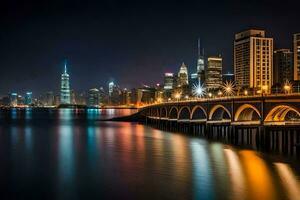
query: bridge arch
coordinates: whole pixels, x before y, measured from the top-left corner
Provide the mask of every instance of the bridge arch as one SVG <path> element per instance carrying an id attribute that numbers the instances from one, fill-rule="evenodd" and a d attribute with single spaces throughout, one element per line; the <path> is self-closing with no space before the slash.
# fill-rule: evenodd
<path id="1" fill-rule="evenodd" d="M 286 115 L 287 117 L 288 113 L 292 113 L 296 114 L 297 117 L 300 118 L 300 112 L 295 108 L 289 105 L 277 105 L 279 106 L 275 106 L 272 110 L 270 110 L 266 117 L 264 121 L 269 122 L 282 122 L 286 120 Z"/>
<path id="2" fill-rule="evenodd" d="M 189 118 L 194 119 L 205 119 L 207 118 L 207 114 L 205 110 L 202 106 L 196 105 L 198 106 L 193 107 L 192 111 L 191 112 L 191 117 Z"/>
<path id="3" fill-rule="evenodd" d="M 240 106 L 235 113 L 234 117 L 234 121 L 244 121 L 259 120 L 261 119 L 261 115 L 259 111 L 255 106 L 248 104 L 244 104 Z"/>
<path id="4" fill-rule="evenodd" d="M 180 108 L 178 116 L 178 119 L 182 119 L 189 120 L 190 118 L 191 112 L 189 107 L 185 106 L 181 108 Z"/>
<path id="5" fill-rule="evenodd" d="M 163 118 L 167 118 L 168 117 L 167 112 L 167 108 L 163 107 L 162 109 L 161 107 L 160 117 Z"/>
<path id="6" fill-rule="evenodd" d="M 151 112 L 150 116 L 154 117 L 158 117 L 159 115 L 159 109 L 157 108 L 151 108 Z"/>
<path id="7" fill-rule="evenodd" d="M 178 108 L 176 107 L 172 107 L 170 110 L 169 115 L 169 119 L 177 119 L 178 117 Z"/>
<path id="8" fill-rule="evenodd" d="M 231 119 L 231 115 L 228 109 L 222 105 L 218 104 L 220 105 L 216 105 L 210 110 L 209 115 L 209 120 L 216 120 Z"/>

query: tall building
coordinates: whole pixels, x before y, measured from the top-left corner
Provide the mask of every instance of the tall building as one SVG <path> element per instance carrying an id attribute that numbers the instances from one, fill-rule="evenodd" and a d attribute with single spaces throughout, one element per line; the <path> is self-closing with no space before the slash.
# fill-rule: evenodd
<path id="1" fill-rule="evenodd" d="M 115 85 L 114 82 L 110 82 L 109 85 L 109 97 L 111 97 L 113 90 Z"/>
<path id="2" fill-rule="evenodd" d="M 97 88 L 93 88 L 89 90 L 88 95 L 88 102 L 87 100 L 88 106 L 90 106 L 94 107 L 99 106 L 100 103 L 99 96 L 100 98 L 99 91 Z"/>
<path id="3" fill-rule="evenodd" d="M 26 92 L 25 99 L 25 105 L 29 105 L 28 106 L 32 104 L 33 103 L 32 100 L 32 92 Z"/>
<path id="4" fill-rule="evenodd" d="M 170 90 L 174 88 L 174 74 L 172 73 L 165 73 L 164 76 L 164 89 L 166 90 Z"/>
<path id="5" fill-rule="evenodd" d="M 235 79 L 237 87 L 255 88 L 259 90 L 265 90 L 269 91 L 271 88 L 273 80 L 272 76 L 273 70 L 273 38 L 265 38 L 265 30 L 257 30 L 251 29 L 246 31 L 235 34 L 234 49 L 234 69 Z"/>
<path id="6" fill-rule="evenodd" d="M 205 81 L 205 61 L 204 54 L 204 50 L 203 48 L 201 52 L 200 38 L 199 40 L 198 38 L 198 51 L 197 68 L 197 76 L 198 74 L 199 83 L 203 84 Z"/>
<path id="7" fill-rule="evenodd" d="M 46 102 L 45 102 L 47 106 L 54 106 L 55 102 L 54 101 L 54 95 L 52 91 L 48 91 L 46 94 Z"/>
<path id="8" fill-rule="evenodd" d="M 222 83 L 222 59 L 219 55 L 219 57 L 213 56 L 209 56 L 211 57 L 208 57 L 207 67 L 206 74 L 206 82 L 205 80 L 206 88 L 209 90 L 214 90 L 219 89 Z"/>
<path id="9" fill-rule="evenodd" d="M 300 80 L 300 33 L 296 33 L 298 34 L 294 34 L 293 40 L 294 52 L 294 80 Z"/>
<path id="10" fill-rule="evenodd" d="M 18 105 L 18 97 L 17 93 L 13 93 L 15 92 L 11 93 L 10 93 L 9 97 L 10 101 L 10 106 L 13 106 L 14 107 Z"/>
<path id="11" fill-rule="evenodd" d="M 187 67 L 183 62 L 182 64 L 179 71 L 178 76 L 178 86 L 181 86 L 188 85 L 188 71 Z"/>
<path id="12" fill-rule="evenodd" d="M 278 49 L 280 50 L 275 50 L 274 53 L 273 58 L 274 56 L 274 60 L 273 65 L 274 63 L 273 70 L 273 82 L 276 83 L 283 83 L 287 80 L 289 81 L 293 80 L 294 76 L 293 69 L 294 68 L 293 63 L 293 53 L 289 50 L 291 49 Z"/>
<path id="13" fill-rule="evenodd" d="M 63 104 L 69 104 L 71 103 L 70 92 L 69 75 L 67 72 L 67 67 L 65 62 L 64 71 L 64 72 L 61 76 L 61 90 L 60 103 Z"/>

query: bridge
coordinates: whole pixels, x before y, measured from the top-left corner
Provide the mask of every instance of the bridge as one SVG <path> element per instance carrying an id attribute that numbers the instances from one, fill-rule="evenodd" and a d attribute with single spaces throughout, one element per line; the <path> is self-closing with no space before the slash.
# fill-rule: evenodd
<path id="1" fill-rule="evenodd" d="M 144 117 L 146 123 L 165 130 L 185 132 L 197 134 L 213 138 L 224 138 L 229 140 L 233 140 L 237 143 L 255 143 L 255 146 L 266 146 L 272 148 L 287 149 L 287 151 L 294 151 L 294 145 L 300 144 L 300 94 L 284 94 L 279 95 L 257 96 L 238 96 L 214 98 L 209 98 L 193 100 L 160 103 L 151 105 L 140 109 L 139 115 Z"/>
<path id="2" fill-rule="evenodd" d="M 300 125 L 300 94 L 292 94 L 290 95 L 250 96 L 232 97 L 225 97 L 210 99 L 204 99 L 184 101 L 170 102 L 151 105 L 141 109 L 141 113 L 149 119 L 153 119 L 168 120 L 182 122 L 193 122 L 218 124 L 223 123 L 235 125 Z"/>

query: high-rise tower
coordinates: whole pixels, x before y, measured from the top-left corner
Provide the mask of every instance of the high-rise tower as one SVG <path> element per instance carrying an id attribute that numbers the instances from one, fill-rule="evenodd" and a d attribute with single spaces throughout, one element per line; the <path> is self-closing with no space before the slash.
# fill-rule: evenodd
<path id="1" fill-rule="evenodd" d="M 65 61 L 64 71 L 62 75 L 61 76 L 61 90 L 60 103 L 63 104 L 69 104 L 71 103 L 70 94 L 70 89 L 69 78 L 69 74 L 67 72 L 67 65 Z"/>
<path id="2" fill-rule="evenodd" d="M 205 64 L 204 53 L 204 49 L 201 50 L 201 46 L 200 37 L 198 40 L 198 51 L 197 68 L 197 72 L 198 78 L 200 83 L 203 84 L 205 81 Z"/>
<path id="3" fill-rule="evenodd" d="M 294 80 L 300 80 L 300 33 L 296 33 L 298 34 L 294 34 L 293 40 L 294 52 Z"/>
<path id="4" fill-rule="evenodd" d="M 187 67 L 183 62 L 182 64 L 179 71 L 178 76 L 178 86 L 181 86 L 188 85 L 188 71 Z"/>
<path id="5" fill-rule="evenodd" d="M 273 76 L 272 78 L 273 70 L 273 38 L 269 38 L 265 37 L 265 30 L 260 30 L 251 29 L 246 31 L 235 34 L 234 49 L 234 72 L 236 84 L 239 87 L 244 88 L 242 87 L 258 89 L 258 91 L 262 91 L 269 92 L 271 88 L 273 81 Z"/>

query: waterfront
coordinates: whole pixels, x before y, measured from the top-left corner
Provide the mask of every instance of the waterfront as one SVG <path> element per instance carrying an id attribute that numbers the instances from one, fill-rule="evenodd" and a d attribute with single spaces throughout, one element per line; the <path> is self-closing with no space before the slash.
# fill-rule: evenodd
<path id="1" fill-rule="evenodd" d="M 94 199 L 98 198 L 115 199 L 119 198 L 126 199 L 295 199 L 300 196 L 300 185 L 299 162 L 294 158 L 283 158 L 274 154 L 268 155 L 247 149 L 243 149 L 213 141 L 178 133 L 163 131 L 139 124 L 119 122 L 101 122 L 95 120 L 119 115 L 129 114 L 135 110 L 95 110 L 45 109 L 41 110 L 29 109 L 18 110 L 14 109 L 0 112 L 0 167 L 1 179 L 0 183 L 3 190 L 0 199 L 28 199 L 32 198 L 49 199 Z"/>

